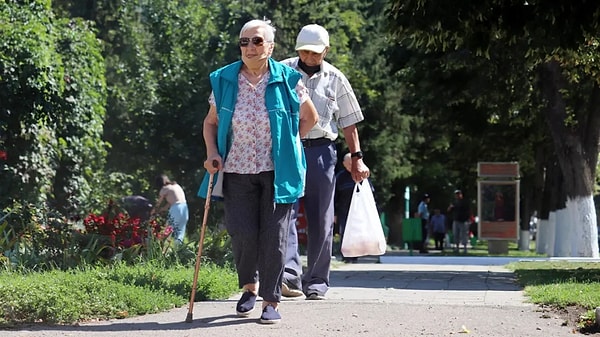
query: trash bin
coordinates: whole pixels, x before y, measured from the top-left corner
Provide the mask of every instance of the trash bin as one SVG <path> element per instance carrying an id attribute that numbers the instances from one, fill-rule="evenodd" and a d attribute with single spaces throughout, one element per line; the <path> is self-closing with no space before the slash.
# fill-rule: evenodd
<path id="1" fill-rule="evenodd" d="M 383 232 L 387 242 L 389 242 L 389 240 L 388 239 L 390 230 L 387 224 L 387 216 L 385 212 L 382 212 L 380 215 L 380 221 L 382 225 Z"/>
<path id="2" fill-rule="evenodd" d="M 402 223 L 402 239 L 404 243 L 407 243 L 411 251 L 414 247 L 415 243 L 418 245 L 422 242 L 421 219 L 419 218 L 405 218 Z"/>

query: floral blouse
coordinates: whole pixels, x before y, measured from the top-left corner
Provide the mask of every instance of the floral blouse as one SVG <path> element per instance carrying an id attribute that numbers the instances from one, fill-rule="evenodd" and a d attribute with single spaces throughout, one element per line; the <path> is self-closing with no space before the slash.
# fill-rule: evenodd
<path id="1" fill-rule="evenodd" d="M 269 114 L 266 108 L 265 95 L 270 73 L 268 71 L 256 85 L 252 85 L 241 72 L 238 76 L 238 95 L 232 120 L 232 143 L 223 168 L 223 172 L 243 174 L 257 174 L 261 172 L 273 171 L 274 167 L 271 155 L 272 151 L 272 144 Z M 309 98 L 308 90 L 300 80 L 295 88 L 301 105 Z M 210 93 L 209 104 L 215 105 L 214 93 Z"/>

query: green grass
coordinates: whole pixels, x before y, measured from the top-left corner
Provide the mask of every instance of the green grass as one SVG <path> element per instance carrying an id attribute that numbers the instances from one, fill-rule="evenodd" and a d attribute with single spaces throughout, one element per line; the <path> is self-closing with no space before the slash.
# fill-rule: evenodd
<path id="1" fill-rule="evenodd" d="M 185 305 L 189 300 L 193 277 L 193 268 L 179 265 L 166 266 L 159 263 L 141 263 L 133 266 L 121 264 L 111 267 L 85 268 L 73 271 L 58 271 L 21 273 L 15 272 L 0 272 L 0 326 L 12 326 L 22 323 L 38 323 L 65 324 L 94 319 L 112 319 L 158 312 Z M 519 283 L 524 287 L 526 294 L 533 303 L 558 307 L 577 306 L 588 309 L 588 316 L 593 317 L 593 309 L 600 306 L 600 264 L 562 261 L 512 262 L 507 267 L 515 272 Z M 227 298 L 238 290 L 236 272 L 230 267 L 221 268 L 206 262 L 200 270 L 196 295 L 196 300 L 210 300 Z M 508 254 L 501 256 L 530 257 L 541 256 L 533 250 L 519 251 L 516 243 L 510 242 Z M 487 244 L 484 240 L 468 251 L 467 256 L 489 256 Z M 448 251 L 444 255 L 465 255 Z"/>
<path id="2" fill-rule="evenodd" d="M 193 281 L 193 267 L 173 266 L 169 268 L 155 262 L 130 266 L 122 264 L 111 267 L 90 268 L 73 271 L 55 271 L 32 273 L 0 272 L 0 326 L 11 326 L 22 323 L 34 323 L 66 324 L 94 319 L 104 319 L 121 318 L 158 312 L 182 306 L 188 303 Z M 222 268 L 206 263 L 200 270 L 195 297 L 197 301 L 227 298 L 238 290 L 236 273 L 231 268 Z"/>
<path id="3" fill-rule="evenodd" d="M 467 256 L 495 256 L 518 257 L 546 257 L 546 254 L 537 254 L 535 251 L 535 243 L 530 244 L 529 250 L 519 250 L 517 242 L 509 241 L 508 244 L 508 254 L 488 254 L 488 241 L 478 241 L 475 246 L 468 250 Z M 451 255 L 457 255 L 454 253 L 447 252 Z"/>
<path id="4" fill-rule="evenodd" d="M 563 261 L 558 262 L 548 261 L 542 262 L 521 262 L 508 264 L 508 268 L 514 271 L 518 278 L 518 282 L 524 287 L 526 295 L 529 296 L 533 303 L 563 307 L 574 305 L 583 307 L 590 310 L 600 306 L 600 263 L 571 262 Z"/>
<path id="5" fill-rule="evenodd" d="M 519 282 L 524 288 L 525 294 L 530 298 L 531 302 L 541 305 L 564 309 L 568 307 L 582 308 L 585 314 L 581 315 L 576 323 L 582 333 L 587 332 L 594 333 L 599 332 L 595 318 L 595 308 L 600 307 L 600 263 L 571 262 L 565 261 L 545 261 L 543 262 L 525 262 L 511 263 L 507 267 L 515 272 Z"/>
<path id="6" fill-rule="evenodd" d="M 559 261 L 530 261 L 512 263 L 506 266 L 515 272 L 519 282 L 524 288 L 525 293 L 529 298 L 531 302 L 540 305 L 563 309 L 569 307 L 577 307 L 588 311 L 581 317 L 578 323 L 580 328 L 584 329 L 592 327 L 590 331 L 597 331 L 594 309 L 600 306 L 600 263 L 594 263 Z M 529 249 L 524 251 L 518 249 L 518 243 L 509 241 L 508 248 L 508 254 L 488 254 L 488 241 L 480 241 L 465 254 L 461 252 L 455 253 L 452 249 L 448 249 L 439 255 L 446 256 L 481 256 L 526 257 L 546 257 L 546 255 L 535 253 L 535 241 L 531 242 Z M 407 253 L 396 247 L 390 247 L 392 252 Z"/>

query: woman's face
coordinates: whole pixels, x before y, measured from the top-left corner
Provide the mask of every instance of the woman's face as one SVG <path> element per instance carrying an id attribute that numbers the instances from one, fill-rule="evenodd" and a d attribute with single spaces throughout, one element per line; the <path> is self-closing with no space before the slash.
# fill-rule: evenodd
<path id="1" fill-rule="evenodd" d="M 265 38 L 265 27 L 254 27 L 256 28 L 251 28 L 242 33 L 240 39 L 240 47 L 242 60 L 248 67 L 253 68 L 257 67 L 267 62 L 268 58 L 272 55 L 274 44 L 273 42 L 268 42 Z"/>

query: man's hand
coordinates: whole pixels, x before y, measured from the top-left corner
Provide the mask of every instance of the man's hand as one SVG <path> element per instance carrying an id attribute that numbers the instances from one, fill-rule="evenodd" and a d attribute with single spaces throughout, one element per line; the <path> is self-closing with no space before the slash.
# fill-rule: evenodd
<path id="1" fill-rule="evenodd" d="M 369 178 L 370 174 L 370 170 L 369 169 L 363 161 L 362 158 L 353 158 L 352 161 L 352 170 L 351 174 L 354 181 L 358 183 L 365 179 Z"/>

